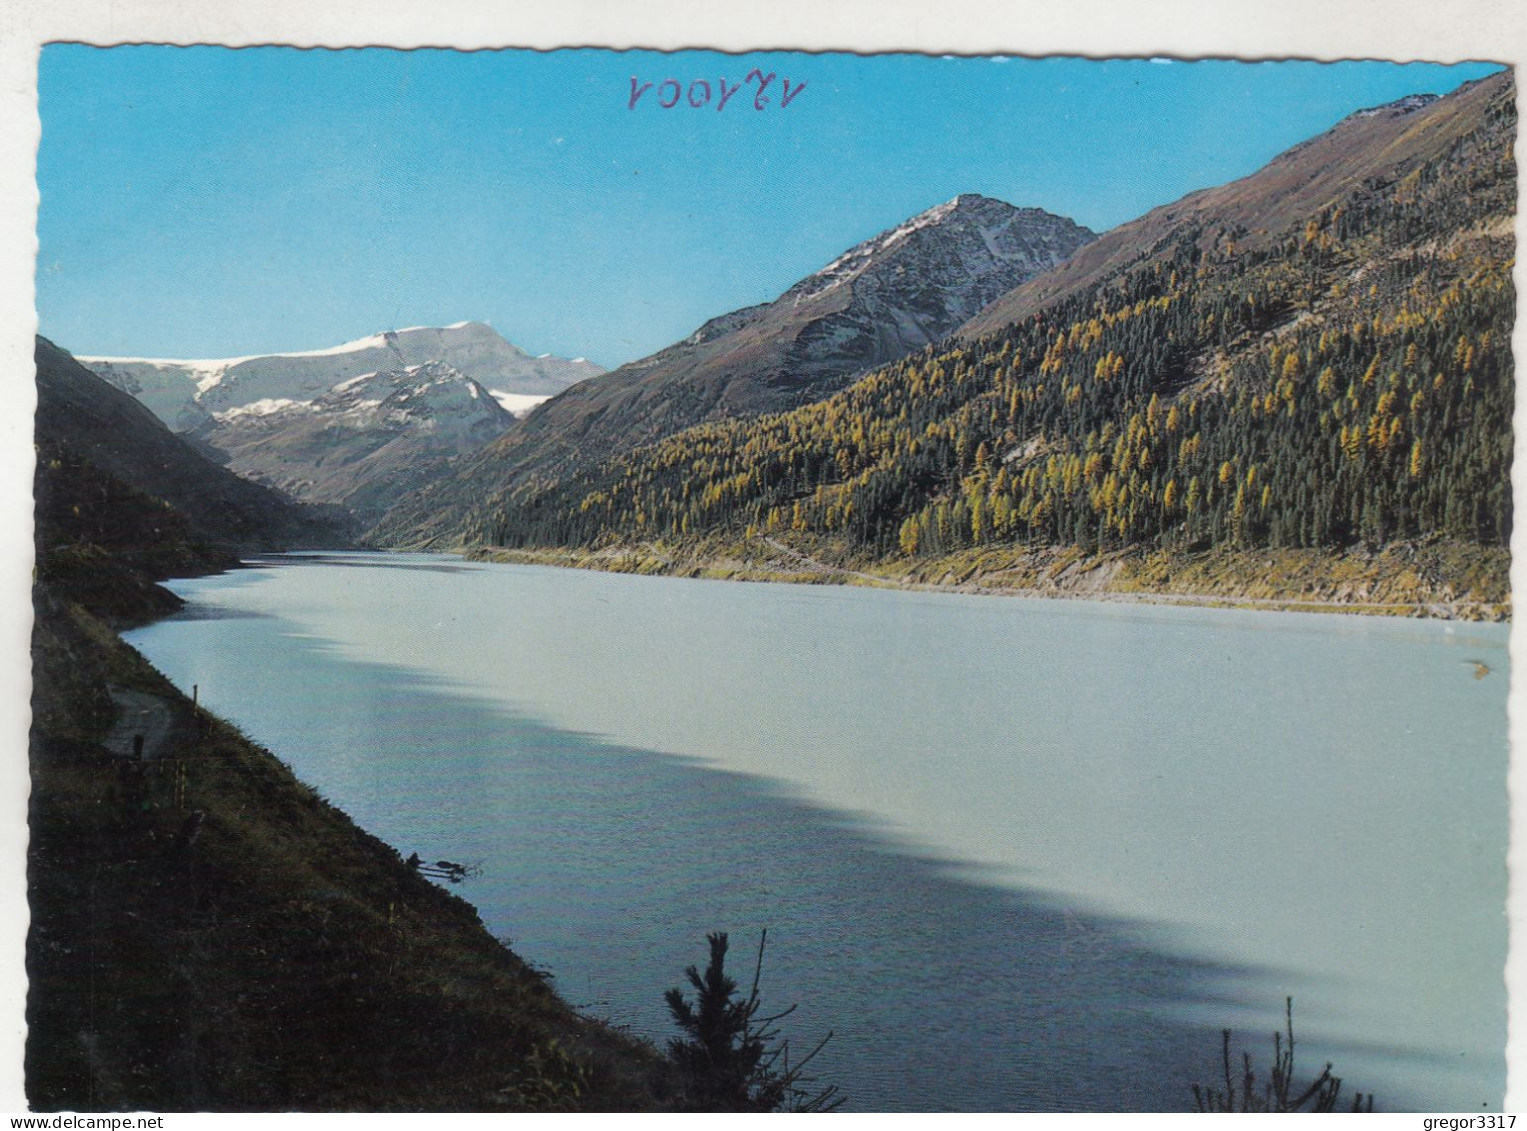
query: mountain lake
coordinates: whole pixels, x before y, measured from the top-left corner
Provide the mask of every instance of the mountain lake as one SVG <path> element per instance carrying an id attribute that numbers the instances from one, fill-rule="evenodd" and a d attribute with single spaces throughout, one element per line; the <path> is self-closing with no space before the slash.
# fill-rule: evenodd
<path id="1" fill-rule="evenodd" d="M 1145 1110 L 1193 1108 L 1192 1084 L 1220 1082 L 1223 1027 L 1265 1079 L 1290 995 L 1300 1078 L 1331 1062 L 1349 1094 L 1376 1092 L 1378 1110 L 1500 1110 L 1505 1084 L 1508 625 L 642 577 L 464 561 L 448 556 L 342 553 L 266 558 L 234 573 L 172 583 L 188 608 L 126 637 L 180 687 L 238 726 L 398 852 L 482 864 L 457 891 L 574 1005 L 663 1043 L 675 1034 L 662 995 L 706 956 L 706 932 L 730 932 L 729 972 L 746 986 L 766 928 L 760 989 L 766 1012 L 799 1005 L 778 1024 L 797 1057 L 832 1032 L 812 1070 L 847 1093 L 847 1110 Z"/>

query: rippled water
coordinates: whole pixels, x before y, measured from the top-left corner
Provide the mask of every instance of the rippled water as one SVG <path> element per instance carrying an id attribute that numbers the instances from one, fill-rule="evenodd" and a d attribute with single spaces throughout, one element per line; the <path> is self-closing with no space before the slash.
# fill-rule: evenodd
<path id="1" fill-rule="evenodd" d="M 703 956 L 706 931 L 730 930 L 739 974 L 766 926 L 765 1004 L 801 1003 L 784 1025 L 798 1047 L 835 1032 L 819 1064 L 860 1109 L 1149 1109 L 1191 1106 L 1191 1084 L 1217 1073 L 1220 1027 L 1232 1025 L 1264 1071 L 1285 995 L 1294 995 L 1301 1064 L 1314 1071 L 1325 1061 L 1386 1108 L 1499 1109 L 1504 1088 L 1507 629 L 1503 626 L 640 578 L 415 556 L 298 556 L 229 575 L 176 583 L 191 608 L 129 637 L 162 671 L 275 751 L 364 825 L 406 853 L 484 861 L 484 876 L 461 890 L 526 958 L 551 968 L 566 998 L 663 1041 L 670 1033 L 660 994 Z"/>

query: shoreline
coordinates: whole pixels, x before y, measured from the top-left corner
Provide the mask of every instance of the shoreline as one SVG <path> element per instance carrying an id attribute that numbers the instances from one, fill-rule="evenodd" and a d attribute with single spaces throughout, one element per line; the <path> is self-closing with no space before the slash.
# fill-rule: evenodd
<path id="1" fill-rule="evenodd" d="M 1193 554 L 1129 551 L 1089 554 L 1074 548 L 974 550 L 932 559 L 837 564 L 823 559 L 833 548 L 791 546 L 774 537 L 760 537 L 749 544 L 714 540 L 686 547 L 654 542 L 592 550 L 557 548 L 519 549 L 479 546 L 453 548 L 467 560 L 543 565 L 645 575 L 763 583 L 856 585 L 890 590 L 1216 608 L 1231 608 L 1503 623 L 1510 622 L 1509 555 L 1503 548 L 1460 547 L 1448 544 L 1402 544 L 1375 551 L 1210 550 Z M 1478 559 L 1476 576 L 1464 576 L 1456 583 L 1442 580 L 1438 564 L 1461 556 Z"/>
<path id="2" fill-rule="evenodd" d="M 570 1005 L 540 971 L 484 925 L 473 903 L 425 877 L 269 750 L 184 694 L 120 635 L 176 611 L 153 603 L 92 610 L 40 590 L 33 637 L 34 719 L 30 741 L 28 1000 L 25 1087 L 32 1110 L 478 1110 L 670 1110 L 674 1101 L 668 1065 L 656 1047 Z M 133 755 L 134 731 L 144 738 L 141 760 Z"/>

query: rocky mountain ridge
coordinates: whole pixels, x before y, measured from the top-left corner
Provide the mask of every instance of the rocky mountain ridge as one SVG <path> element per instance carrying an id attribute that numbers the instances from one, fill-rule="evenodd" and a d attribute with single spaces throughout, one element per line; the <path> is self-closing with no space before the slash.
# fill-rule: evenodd
<path id="1" fill-rule="evenodd" d="M 723 314 L 673 346 L 571 388 L 535 410 L 521 424 L 468 460 L 445 480 L 403 504 L 396 527 L 450 528 L 484 495 L 503 495 L 531 482 L 543 483 L 707 420 L 755 416 L 820 400 L 874 367 L 907 355 L 952 332 L 989 302 L 1029 278 L 1058 264 L 1096 236 L 1067 218 L 966 193 L 853 246 L 770 302 Z"/>
<path id="2" fill-rule="evenodd" d="M 1136 263 L 1165 259 L 1178 246 L 1191 241 L 1204 255 L 1220 250 L 1261 254 L 1285 238 L 1303 239 L 1303 226 L 1324 216 L 1329 220 L 1356 199 L 1373 196 L 1383 187 L 1420 172 L 1461 143 L 1503 88 L 1512 86 L 1510 72 L 1466 84 L 1443 99 L 1427 94 L 1407 96 L 1390 103 L 1354 112 L 1325 131 L 1287 149 L 1251 175 L 1224 184 L 1199 190 L 1113 229 L 1078 252 L 1060 268 L 1022 284 L 985 308 L 958 330 L 961 338 L 974 338 L 1003 329 Z"/>
<path id="3" fill-rule="evenodd" d="M 306 502 L 340 505 L 350 509 L 362 523 L 375 521 L 390 503 L 440 472 L 451 459 L 477 450 L 512 426 L 514 418 L 482 384 L 442 362 L 434 362 L 355 376 L 310 401 L 265 400 L 215 413 L 188 436 L 242 477 L 269 485 Z"/>

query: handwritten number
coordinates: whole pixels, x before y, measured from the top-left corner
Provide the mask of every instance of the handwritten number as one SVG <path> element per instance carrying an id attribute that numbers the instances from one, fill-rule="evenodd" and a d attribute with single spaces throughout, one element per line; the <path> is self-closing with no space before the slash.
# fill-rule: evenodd
<path id="1" fill-rule="evenodd" d="M 754 109 L 761 112 L 769 103 L 769 99 L 764 97 L 764 91 L 776 76 L 774 72 L 770 72 L 766 77 L 759 68 L 754 68 L 746 77 L 745 81 L 751 81 L 757 78 L 760 84 L 754 99 Z"/>
<path id="2" fill-rule="evenodd" d="M 707 79 L 696 79 L 689 83 L 687 90 L 687 102 L 693 108 L 701 108 L 716 100 L 718 112 L 725 109 L 728 102 L 747 83 L 756 81 L 758 86 L 753 99 L 754 111 L 762 111 L 772 103 L 766 92 L 777 76 L 775 72 L 764 73 L 759 67 L 750 71 L 742 82 L 730 84 L 724 76 L 718 79 L 719 97 L 715 99 L 716 90 Z M 658 84 L 657 103 L 664 109 L 673 109 L 686 94 L 686 89 L 678 79 L 668 78 Z M 632 76 L 627 110 L 635 110 L 642 96 L 654 86 L 652 82 L 642 82 L 638 76 Z M 783 92 L 778 104 L 781 109 L 787 108 L 808 84 L 804 81 L 792 86 L 791 81 L 786 77 L 782 80 Z M 668 87 L 673 88 L 670 96 Z"/>

